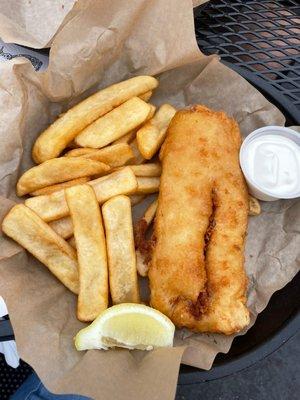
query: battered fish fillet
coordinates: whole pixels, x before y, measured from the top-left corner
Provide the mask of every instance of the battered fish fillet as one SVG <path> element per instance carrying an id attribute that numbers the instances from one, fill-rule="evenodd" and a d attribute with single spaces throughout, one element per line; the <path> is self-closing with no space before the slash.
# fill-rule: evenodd
<path id="1" fill-rule="evenodd" d="M 241 140 L 238 124 L 221 112 L 215 112 L 203 106 L 195 106 L 190 109 L 177 112 L 170 125 L 166 140 L 161 151 L 162 171 L 157 211 L 154 229 L 154 245 L 149 274 L 151 293 L 151 305 L 165 314 L 179 327 L 186 327 L 194 331 L 223 333 L 228 335 L 241 330 L 249 324 L 249 313 L 246 307 L 246 288 L 247 282 L 244 266 L 244 245 L 246 233 L 248 213 L 248 191 L 239 164 L 238 156 Z"/>

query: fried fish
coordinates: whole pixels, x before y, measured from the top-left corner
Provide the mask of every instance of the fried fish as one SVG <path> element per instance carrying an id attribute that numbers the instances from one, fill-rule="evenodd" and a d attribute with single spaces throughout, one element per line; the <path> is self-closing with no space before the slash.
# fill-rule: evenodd
<path id="1" fill-rule="evenodd" d="M 154 229 L 154 245 L 149 274 L 151 294 L 151 305 L 165 314 L 179 327 L 185 327 L 198 332 L 217 332 L 229 335 L 242 329 L 249 324 L 249 313 L 246 306 L 246 290 L 247 282 L 244 266 L 244 245 L 246 233 L 249 203 L 247 188 L 239 164 L 238 156 L 241 140 L 238 124 L 222 112 L 215 112 L 203 106 L 195 106 L 189 109 L 177 112 L 169 127 L 166 140 L 161 150 L 162 171 L 157 211 Z"/>

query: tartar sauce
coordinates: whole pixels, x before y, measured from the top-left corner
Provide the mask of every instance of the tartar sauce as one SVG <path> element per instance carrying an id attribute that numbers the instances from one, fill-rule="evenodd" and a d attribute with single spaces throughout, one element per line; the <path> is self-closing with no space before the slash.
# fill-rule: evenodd
<path id="1" fill-rule="evenodd" d="M 270 134 L 257 137 L 247 143 L 245 150 L 244 162 L 250 179 L 260 188 L 266 190 L 271 194 L 280 198 L 287 197 L 300 190 L 300 147 L 290 139 L 283 136 Z"/>

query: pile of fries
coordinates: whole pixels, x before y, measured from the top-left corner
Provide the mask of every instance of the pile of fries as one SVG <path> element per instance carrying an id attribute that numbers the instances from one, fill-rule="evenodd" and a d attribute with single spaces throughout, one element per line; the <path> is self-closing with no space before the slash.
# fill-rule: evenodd
<path id="1" fill-rule="evenodd" d="M 3 220 L 2 229 L 10 237 L 20 244 L 45 265 L 69 290 L 78 295 L 77 318 L 82 321 L 93 321 L 108 305 L 110 296 L 113 304 L 133 302 L 137 304 L 140 300 L 137 274 L 147 276 L 151 252 L 151 240 L 146 241 L 146 234 L 155 216 L 157 205 L 157 199 L 152 203 L 133 230 L 131 207 L 141 202 L 148 194 L 159 192 L 161 166 L 156 156 L 165 139 L 168 126 L 176 111 L 170 104 L 163 104 L 156 112 L 156 107 L 148 102 L 154 89 L 158 86 L 158 81 L 150 76 L 138 76 L 106 88 L 89 97 L 62 115 L 38 137 L 33 147 L 32 156 L 37 165 L 25 172 L 16 184 L 18 196 L 29 195 L 24 204 L 15 205 Z M 251 198 L 250 215 L 260 214 L 260 206 L 256 199 Z"/>
<path id="2" fill-rule="evenodd" d="M 23 204 L 15 205 L 3 220 L 2 230 L 20 244 L 44 264 L 69 290 L 78 295 L 77 318 L 82 321 L 93 321 L 108 305 L 110 296 L 113 304 L 133 302 L 140 303 L 137 270 L 137 262 L 142 275 L 146 276 L 144 259 L 140 252 L 136 255 L 131 209 L 148 195 L 158 191 L 162 167 L 155 157 L 165 138 L 168 126 L 176 111 L 171 105 L 164 104 L 156 112 L 156 107 L 148 102 L 159 81 L 150 76 L 139 76 L 103 89 L 83 101 L 62 115 L 38 137 L 33 147 L 32 156 L 37 165 L 25 172 L 17 183 L 17 196 L 30 195 Z M 145 216 L 149 226 L 155 215 L 156 201 Z"/>

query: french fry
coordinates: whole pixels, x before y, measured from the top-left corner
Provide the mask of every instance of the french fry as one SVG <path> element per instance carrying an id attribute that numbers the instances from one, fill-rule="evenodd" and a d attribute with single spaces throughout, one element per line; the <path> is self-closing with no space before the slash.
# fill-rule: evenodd
<path id="1" fill-rule="evenodd" d="M 116 84 L 99 91 L 81 102 L 69 110 L 57 120 L 39 136 L 34 145 L 32 154 L 35 162 L 40 163 L 58 156 L 67 146 L 81 131 L 100 117 L 109 112 L 114 108 L 125 102 L 134 96 L 138 96 L 154 89 L 158 85 L 158 81 L 154 78 L 150 76 L 138 76 Z"/>
<path id="2" fill-rule="evenodd" d="M 92 321 L 103 311 L 108 307 L 108 278 L 107 259 L 105 237 L 99 205 L 93 189 L 87 185 L 77 185 L 77 186 L 66 189 L 65 194 L 71 217 L 74 228 L 74 234 L 77 252 L 79 280 L 80 284 L 78 297 L 77 314 L 78 319 L 85 322 Z"/>
<path id="3" fill-rule="evenodd" d="M 130 146 L 134 154 L 134 159 L 133 157 L 132 164 L 140 165 L 146 161 L 144 157 L 141 154 L 137 146 L 137 141 L 136 139 L 130 143 Z"/>
<path id="4" fill-rule="evenodd" d="M 147 277 L 149 266 L 149 253 L 151 249 L 151 241 L 146 239 L 146 233 L 154 218 L 156 213 L 158 203 L 155 199 L 149 206 L 145 212 L 143 216 L 137 223 L 134 230 L 135 243 L 136 247 L 137 270 L 140 276 Z"/>
<path id="5" fill-rule="evenodd" d="M 124 165 L 130 160 L 134 158 L 133 152 L 131 148 L 128 144 L 124 143 L 120 143 L 118 144 L 114 144 L 97 150 L 93 149 L 85 154 L 80 154 L 80 152 L 76 152 L 73 151 L 69 157 L 78 157 L 78 153 L 80 158 L 85 158 L 93 160 L 102 162 L 107 164 L 111 167 L 119 167 Z"/>
<path id="6" fill-rule="evenodd" d="M 69 244 L 73 247 L 75 247 L 75 243 L 72 234 L 73 236 L 73 225 L 70 217 L 63 217 L 63 218 L 53 221 L 49 223 L 50 227 L 59 235 L 65 239 L 68 239 Z M 138 204 L 144 200 L 146 196 L 147 195 L 130 195 L 129 197 L 131 202 L 131 206 L 133 206 Z"/>
<path id="7" fill-rule="evenodd" d="M 71 239 L 72 239 L 73 231 L 73 226 L 71 218 L 68 216 L 69 217 L 65 217 L 49 222 L 50 227 L 59 235 L 65 239 L 69 239 L 68 241 L 71 246 L 75 248 L 75 242 L 73 243 Z M 131 206 L 137 205 L 145 199 L 146 195 L 141 195 L 143 194 L 137 195 L 134 194 L 129 196 L 131 202 Z"/>
<path id="8" fill-rule="evenodd" d="M 159 191 L 160 178 L 158 177 L 137 177 L 138 186 L 136 191 L 135 194 L 145 194 L 154 193 Z"/>
<path id="9" fill-rule="evenodd" d="M 133 172 L 130 167 L 124 167 L 123 169 L 108 175 L 88 182 L 87 184 L 93 187 L 98 201 L 100 204 L 112 197 L 121 194 L 130 194 L 136 192 L 137 186 L 137 180 Z M 25 205 L 32 209 L 35 212 L 46 222 L 53 221 L 66 216 L 69 215 L 69 211 L 65 197 L 64 189 L 49 195 L 39 196 L 33 197 L 25 200 Z M 152 177 L 147 179 L 153 179 Z"/>
<path id="10" fill-rule="evenodd" d="M 70 217 L 68 216 L 49 222 L 49 226 L 60 236 L 66 239 L 70 238 L 73 234 L 73 225 Z"/>
<path id="11" fill-rule="evenodd" d="M 143 101 L 147 102 L 151 97 L 153 92 L 151 91 L 149 91 L 139 96 Z"/>
<path id="12" fill-rule="evenodd" d="M 150 105 L 137 97 L 133 97 L 97 120 L 87 127 L 75 138 L 75 142 L 82 147 L 101 148 L 109 144 L 141 125 L 147 118 L 151 110 Z"/>
<path id="13" fill-rule="evenodd" d="M 154 115 L 156 110 L 156 107 L 152 104 L 149 103 L 150 109 L 147 119 L 147 121 L 151 119 Z"/>
<path id="14" fill-rule="evenodd" d="M 79 290 L 79 285 L 77 267 L 76 254 L 71 246 L 51 229 L 43 220 L 27 207 L 22 204 L 18 204 L 11 209 L 4 219 L 2 225 L 3 232 L 21 245 L 26 249 L 49 269 L 68 289 L 77 294 Z"/>
<path id="15" fill-rule="evenodd" d="M 260 214 L 261 212 L 261 207 L 259 201 L 255 198 L 253 196 L 249 195 L 249 215 L 252 216 L 256 216 Z"/>
<path id="16" fill-rule="evenodd" d="M 67 241 L 69 245 L 77 251 L 76 244 L 74 236 L 71 236 Z"/>
<path id="17" fill-rule="evenodd" d="M 136 261 L 133 233 L 130 198 L 123 196 L 117 196 L 107 201 L 102 207 L 102 211 L 104 222 L 106 237 L 109 271 L 109 277 L 110 291 L 113 304 L 125 303 L 130 302 L 139 303 L 139 291 L 137 278 Z"/>
<path id="18" fill-rule="evenodd" d="M 70 149 L 74 149 L 79 148 L 77 144 L 73 141 L 71 141 L 71 142 L 67 144 L 67 148 Z M 60 113 L 59 118 L 63 115 L 65 114 L 61 114 Z"/>
<path id="19" fill-rule="evenodd" d="M 159 177 L 161 174 L 161 165 L 158 163 L 147 163 L 149 164 L 134 165 L 130 165 L 131 170 L 132 169 L 136 176 L 143 177 Z"/>
<path id="20" fill-rule="evenodd" d="M 85 148 L 87 147 L 81 148 L 82 147 L 79 147 L 72 149 L 65 153 L 64 156 L 67 157 L 80 157 L 86 155 L 95 151 L 95 149 L 91 148 Z"/>
<path id="21" fill-rule="evenodd" d="M 42 188 L 30 193 L 31 196 L 37 196 L 54 193 L 55 192 L 59 190 L 74 186 L 74 185 L 83 184 L 89 181 L 90 177 L 86 176 L 88 177 L 83 177 L 74 179 L 69 181 L 49 186 Z"/>
<path id="22" fill-rule="evenodd" d="M 129 196 L 131 203 L 132 207 L 133 206 L 138 204 L 144 200 L 146 196 L 147 195 L 131 195 Z"/>
<path id="23" fill-rule="evenodd" d="M 56 158 L 45 162 L 26 171 L 20 178 L 17 184 L 17 191 L 18 197 L 39 189 L 62 182 L 86 176 L 106 173 L 110 170 L 110 166 L 101 162 L 82 158 L 74 158 L 63 157 L 59 158 Z"/>
<path id="24" fill-rule="evenodd" d="M 113 144 L 125 143 L 129 144 L 130 143 L 135 139 L 137 130 L 139 129 L 139 127 L 135 129 L 134 129 L 125 135 L 114 141 Z M 147 120 L 148 120 L 152 118 L 155 112 L 156 108 L 154 105 L 150 104 L 149 103 L 150 108 L 149 115 L 148 113 Z"/>
<path id="25" fill-rule="evenodd" d="M 146 223 L 147 225 L 147 227 L 149 227 L 153 220 L 156 214 L 158 204 L 158 200 L 156 199 L 149 205 L 144 214 L 142 218 Z"/>
<path id="26" fill-rule="evenodd" d="M 136 256 L 137 268 L 138 274 L 142 277 L 146 277 L 148 276 L 149 264 L 144 256 L 140 250 L 136 250 Z"/>
<path id="27" fill-rule="evenodd" d="M 132 142 L 135 139 L 136 135 L 136 128 L 125 135 L 114 141 L 113 144 L 127 143 L 128 144 Z"/>
<path id="28" fill-rule="evenodd" d="M 73 227 L 73 225 L 70 217 L 66 217 L 53 221 L 49 223 L 50 226 L 57 234 L 66 239 L 70 238 L 68 241 L 72 247 L 75 247 L 75 243 L 76 242 L 72 243 Z M 145 199 L 146 195 L 130 195 L 129 197 L 131 202 L 131 206 L 137 205 Z"/>
<path id="29" fill-rule="evenodd" d="M 167 129 L 169 125 L 171 120 L 176 112 L 175 108 L 168 104 L 163 104 L 159 109 L 152 119 L 140 128 L 137 133 L 137 142 L 138 148 L 143 157 L 147 159 L 151 159 L 158 150 L 163 142 L 166 136 Z"/>

